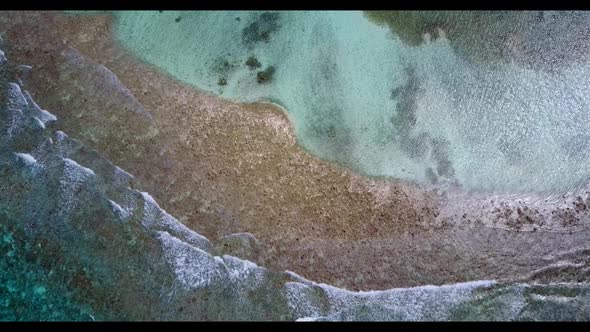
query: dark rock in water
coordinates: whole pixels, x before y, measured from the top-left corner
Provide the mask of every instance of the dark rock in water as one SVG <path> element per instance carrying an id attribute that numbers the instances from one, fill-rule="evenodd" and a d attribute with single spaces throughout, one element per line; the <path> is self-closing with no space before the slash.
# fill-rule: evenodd
<path id="1" fill-rule="evenodd" d="M 266 12 L 259 15 L 258 19 L 242 30 L 242 42 L 252 49 L 256 43 L 263 42 L 269 42 L 272 33 L 276 32 L 280 27 L 279 22 L 280 14 L 276 12 Z"/>
<path id="2" fill-rule="evenodd" d="M 258 59 L 252 56 L 248 58 L 245 64 L 249 67 L 250 70 L 253 70 L 261 67 L 261 63 L 258 60 Z"/>
<path id="3" fill-rule="evenodd" d="M 179 16 L 175 18 L 175 22 L 177 23 L 181 21 L 182 18 Z"/>
<path id="4" fill-rule="evenodd" d="M 275 72 L 275 67 L 273 66 L 269 66 L 268 68 L 263 71 L 259 71 L 257 74 L 257 82 L 261 84 L 267 83 L 271 81 Z"/>

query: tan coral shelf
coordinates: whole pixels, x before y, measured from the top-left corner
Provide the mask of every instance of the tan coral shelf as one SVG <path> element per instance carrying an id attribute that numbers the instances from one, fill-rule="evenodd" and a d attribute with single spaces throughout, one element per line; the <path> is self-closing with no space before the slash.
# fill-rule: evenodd
<path id="1" fill-rule="evenodd" d="M 189 227 L 211 239 L 247 231 L 255 236 L 260 247 L 254 260 L 261 265 L 282 270 L 292 270 L 312 280 L 355 290 L 380 289 L 524 276 L 558 262 L 560 254 L 584 249 L 588 239 L 588 196 L 585 192 L 546 203 L 539 199 L 504 196 L 471 195 L 457 191 L 444 192 L 400 181 L 370 179 L 309 155 L 297 145 L 288 119 L 282 111 L 269 104 L 239 105 L 197 90 L 176 80 L 129 55 L 112 40 L 110 16 L 77 17 L 46 13 L 5 13 L 0 18 L 0 25 L 9 40 L 19 40 L 7 50 L 14 62 L 30 64 L 35 70 L 33 75 L 25 80 L 25 85 L 37 100 L 61 119 L 60 128 L 135 175 L 142 190 L 150 192 L 163 208 Z M 570 278 L 567 273 L 554 277 L 560 280 Z M 549 270 L 541 276 L 552 276 Z"/>

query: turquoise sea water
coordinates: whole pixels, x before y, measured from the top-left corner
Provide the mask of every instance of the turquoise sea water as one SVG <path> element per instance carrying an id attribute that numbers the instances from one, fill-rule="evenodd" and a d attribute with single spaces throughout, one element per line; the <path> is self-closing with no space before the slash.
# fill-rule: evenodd
<path id="1" fill-rule="evenodd" d="M 315 155 L 347 165 L 367 175 L 395 177 L 424 183 L 455 184 L 471 190 L 550 191 L 570 189 L 586 180 L 590 172 L 590 111 L 589 62 L 581 55 L 568 60 L 567 65 L 555 63 L 555 59 L 544 60 L 549 68 L 525 66 L 509 57 L 501 62 L 477 62 L 464 54 L 482 51 L 466 46 L 458 51 L 442 33 L 416 47 L 406 45 L 390 29 L 371 23 L 363 13 L 354 11 L 274 12 L 202 11 L 198 12 L 150 11 L 116 12 L 116 38 L 134 54 L 179 79 L 232 100 L 245 102 L 272 101 L 285 107 L 294 125 L 299 143 Z M 498 31 L 502 46 L 518 58 L 519 52 L 533 58 L 570 45 L 576 30 L 571 25 L 586 25 L 590 17 L 588 13 L 568 13 L 561 16 L 550 14 L 540 18 L 535 13 L 531 22 L 510 22 L 519 29 Z M 522 52 L 523 39 L 528 48 Z"/>

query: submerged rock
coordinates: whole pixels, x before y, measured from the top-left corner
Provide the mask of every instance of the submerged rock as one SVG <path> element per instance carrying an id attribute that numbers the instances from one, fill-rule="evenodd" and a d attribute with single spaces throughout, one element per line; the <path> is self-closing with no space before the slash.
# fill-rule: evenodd
<path id="1" fill-rule="evenodd" d="M 258 59 L 252 56 L 250 57 L 249 57 L 245 63 L 248 66 L 250 70 L 253 70 L 261 67 L 261 63 L 258 60 Z"/>
<path id="2" fill-rule="evenodd" d="M 257 81 L 259 84 L 263 84 L 267 83 L 271 81 L 275 72 L 275 67 L 273 66 L 268 66 L 265 70 L 257 72 Z"/>
<path id="3" fill-rule="evenodd" d="M 242 42 L 250 48 L 252 48 L 258 43 L 263 42 L 268 43 L 270 40 L 272 34 L 279 30 L 280 26 L 279 22 L 280 14 L 277 12 L 265 12 L 260 14 L 256 21 L 252 22 L 252 23 L 242 30 Z"/>

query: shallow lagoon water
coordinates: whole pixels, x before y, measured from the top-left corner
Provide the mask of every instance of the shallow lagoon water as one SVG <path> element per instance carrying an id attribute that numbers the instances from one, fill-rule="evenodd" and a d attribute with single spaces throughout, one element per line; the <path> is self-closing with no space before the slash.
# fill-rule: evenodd
<path id="1" fill-rule="evenodd" d="M 229 99 L 242 102 L 272 101 L 285 107 L 294 125 L 299 144 L 317 156 L 347 165 L 367 175 L 391 177 L 440 185 L 458 185 L 468 190 L 550 192 L 569 190 L 585 182 L 590 174 L 590 138 L 589 85 L 588 80 L 589 62 L 582 58 L 571 60 L 568 66 L 552 66 L 551 70 L 522 65 L 516 61 L 486 62 L 473 61 L 463 55 L 480 51 L 467 48 L 457 51 L 441 30 L 436 39 L 425 35 L 425 42 L 418 46 L 407 45 L 388 28 L 371 22 L 362 12 L 212 12 L 135 11 L 115 13 L 117 39 L 136 55 L 181 80 Z M 560 35 L 559 29 L 569 29 L 568 17 L 526 30 L 525 22 L 515 22 L 525 34 L 508 34 L 503 45 L 507 48 L 518 48 L 517 38 L 540 38 L 539 43 L 554 48 L 563 47 L 558 40 L 541 37 Z M 590 15 L 574 14 L 577 24 L 586 24 Z"/>

